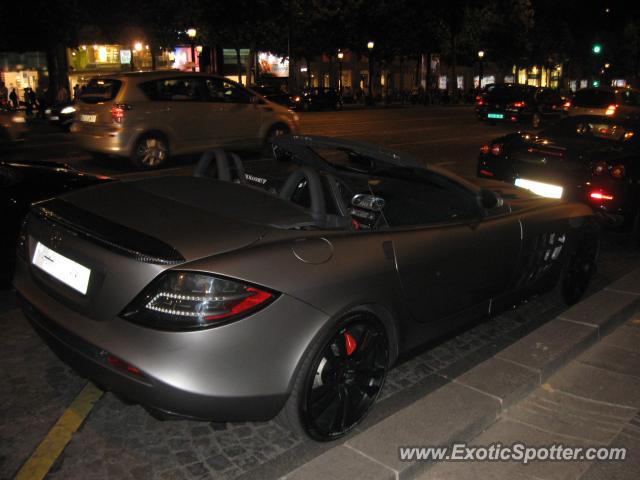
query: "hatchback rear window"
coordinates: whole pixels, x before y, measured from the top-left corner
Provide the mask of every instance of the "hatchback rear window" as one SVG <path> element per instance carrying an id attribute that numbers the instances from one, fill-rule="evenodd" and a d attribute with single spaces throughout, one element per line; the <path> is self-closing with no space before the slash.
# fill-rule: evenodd
<path id="1" fill-rule="evenodd" d="M 86 103 L 96 103 L 113 100 L 116 96 L 120 89 L 122 82 L 114 79 L 109 79 L 95 78 L 90 80 L 80 98 L 80 100 Z"/>
<path id="2" fill-rule="evenodd" d="M 579 90 L 576 94 L 573 100 L 573 105 L 579 107 L 604 108 L 612 104 L 615 104 L 615 94 L 611 92 L 599 90 L 590 90 Z"/>

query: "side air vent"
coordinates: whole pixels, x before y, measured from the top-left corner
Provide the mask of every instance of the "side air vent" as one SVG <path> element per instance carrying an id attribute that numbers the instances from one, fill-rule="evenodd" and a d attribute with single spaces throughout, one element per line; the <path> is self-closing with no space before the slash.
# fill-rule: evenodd
<path id="1" fill-rule="evenodd" d="M 175 249 L 162 241 L 148 235 L 110 221 L 73 205 L 60 199 L 55 199 L 32 206 L 32 213 L 46 222 L 69 231 L 91 242 L 122 255 L 133 258 L 140 262 L 156 264 L 176 264 L 185 261 L 184 257 Z"/>
<path id="2" fill-rule="evenodd" d="M 529 250 L 530 254 L 524 259 L 517 282 L 518 288 L 526 287 L 534 283 L 542 277 L 560 257 L 566 241 L 566 235 L 562 233 L 544 233 L 533 239 L 533 244 Z"/>

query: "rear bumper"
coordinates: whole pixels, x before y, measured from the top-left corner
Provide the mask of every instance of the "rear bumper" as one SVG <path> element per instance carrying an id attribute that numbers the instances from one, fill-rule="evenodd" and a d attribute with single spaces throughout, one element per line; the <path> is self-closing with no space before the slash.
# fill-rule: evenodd
<path id="1" fill-rule="evenodd" d="M 276 415 L 286 400 L 286 394 L 246 398 L 228 397 L 212 397 L 182 390 L 163 383 L 157 379 L 146 376 L 138 378 L 115 369 L 108 364 L 108 352 L 94 346 L 60 327 L 20 295 L 19 302 L 25 315 L 34 329 L 60 359 L 70 366 L 82 376 L 90 379 L 99 386 L 152 409 L 184 417 L 202 419 L 212 419 L 220 421 L 253 420 L 266 420 Z"/>
<path id="2" fill-rule="evenodd" d="M 133 140 L 134 135 L 126 130 L 113 127 L 93 126 L 88 126 L 75 121 L 71 126 L 70 130 L 77 145 L 87 151 L 111 155 L 122 156 L 129 156 L 133 147 Z"/>
<path id="3" fill-rule="evenodd" d="M 18 259 L 14 281 L 23 311 L 35 329 L 64 362 L 100 386 L 147 407 L 180 416 L 217 421 L 262 421 L 275 417 L 288 397 L 299 365 L 313 341 L 327 321 L 325 314 L 285 294 L 263 310 L 241 320 L 215 328 L 193 332 L 163 332 L 135 325 L 118 318 L 102 321 L 91 319 L 64 305 L 45 291 L 22 259 Z M 109 362 L 109 357 L 115 357 L 138 369 L 140 373 L 135 374 Z"/>

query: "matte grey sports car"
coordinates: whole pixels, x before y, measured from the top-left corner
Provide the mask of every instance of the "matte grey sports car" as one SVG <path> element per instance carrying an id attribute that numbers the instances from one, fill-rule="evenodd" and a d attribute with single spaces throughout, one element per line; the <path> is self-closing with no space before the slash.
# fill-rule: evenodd
<path id="1" fill-rule="evenodd" d="M 192 176 L 164 176 L 93 187 L 34 205 L 22 229 L 15 283 L 26 315 L 51 346 L 73 366 L 98 384 L 157 411 L 219 421 L 280 419 L 295 431 L 323 441 L 338 438 L 359 423 L 376 400 L 388 370 L 399 355 L 481 316 L 492 315 L 542 291 L 553 290 L 571 304 L 583 293 L 593 270 L 598 248 L 598 228 L 589 206 L 547 199 L 510 185 L 481 179 L 468 181 L 434 168 L 426 168 L 410 157 L 369 145 L 319 137 L 285 136 L 275 139 L 272 159 L 243 164 L 237 156 L 218 151 L 204 155 Z"/>

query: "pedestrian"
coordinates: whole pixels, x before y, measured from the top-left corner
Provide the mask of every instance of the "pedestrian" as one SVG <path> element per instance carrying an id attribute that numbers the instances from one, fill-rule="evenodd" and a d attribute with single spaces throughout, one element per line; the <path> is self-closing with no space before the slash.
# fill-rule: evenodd
<path id="1" fill-rule="evenodd" d="M 80 94 L 80 85 L 76 83 L 73 88 L 73 99 L 76 100 L 79 98 Z"/>
<path id="2" fill-rule="evenodd" d="M 31 101 L 30 88 L 28 87 L 23 90 L 23 91 L 25 107 L 26 111 L 26 115 L 29 117 L 32 115 L 33 111 L 33 105 Z"/>
<path id="3" fill-rule="evenodd" d="M 4 109 L 3 110 L 8 108 L 8 90 L 3 81 L 0 81 L 0 109 Z"/>
<path id="4" fill-rule="evenodd" d="M 45 117 L 46 103 L 46 92 L 42 85 L 39 84 L 36 90 L 36 98 L 38 110 L 38 117 L 42 119 L 46 118 Z"/>
<path id="5" fill-rule="evenodd" d="M 57 92 L 56 99 L 57 103 L 60 104 L 64 104 L 68 103 L 69 99 L 69 93 L 67 89 L 64 85 L 60 85 L 60 86 Z"/>
<path id="6" fill-rule="evenodd" d="M 11 91 L 9 95 L 10 109 L 13 110 L 18 110 L 19 106 L 19 102 L 18 97 L 16 90 L 12 87 Z"/>

